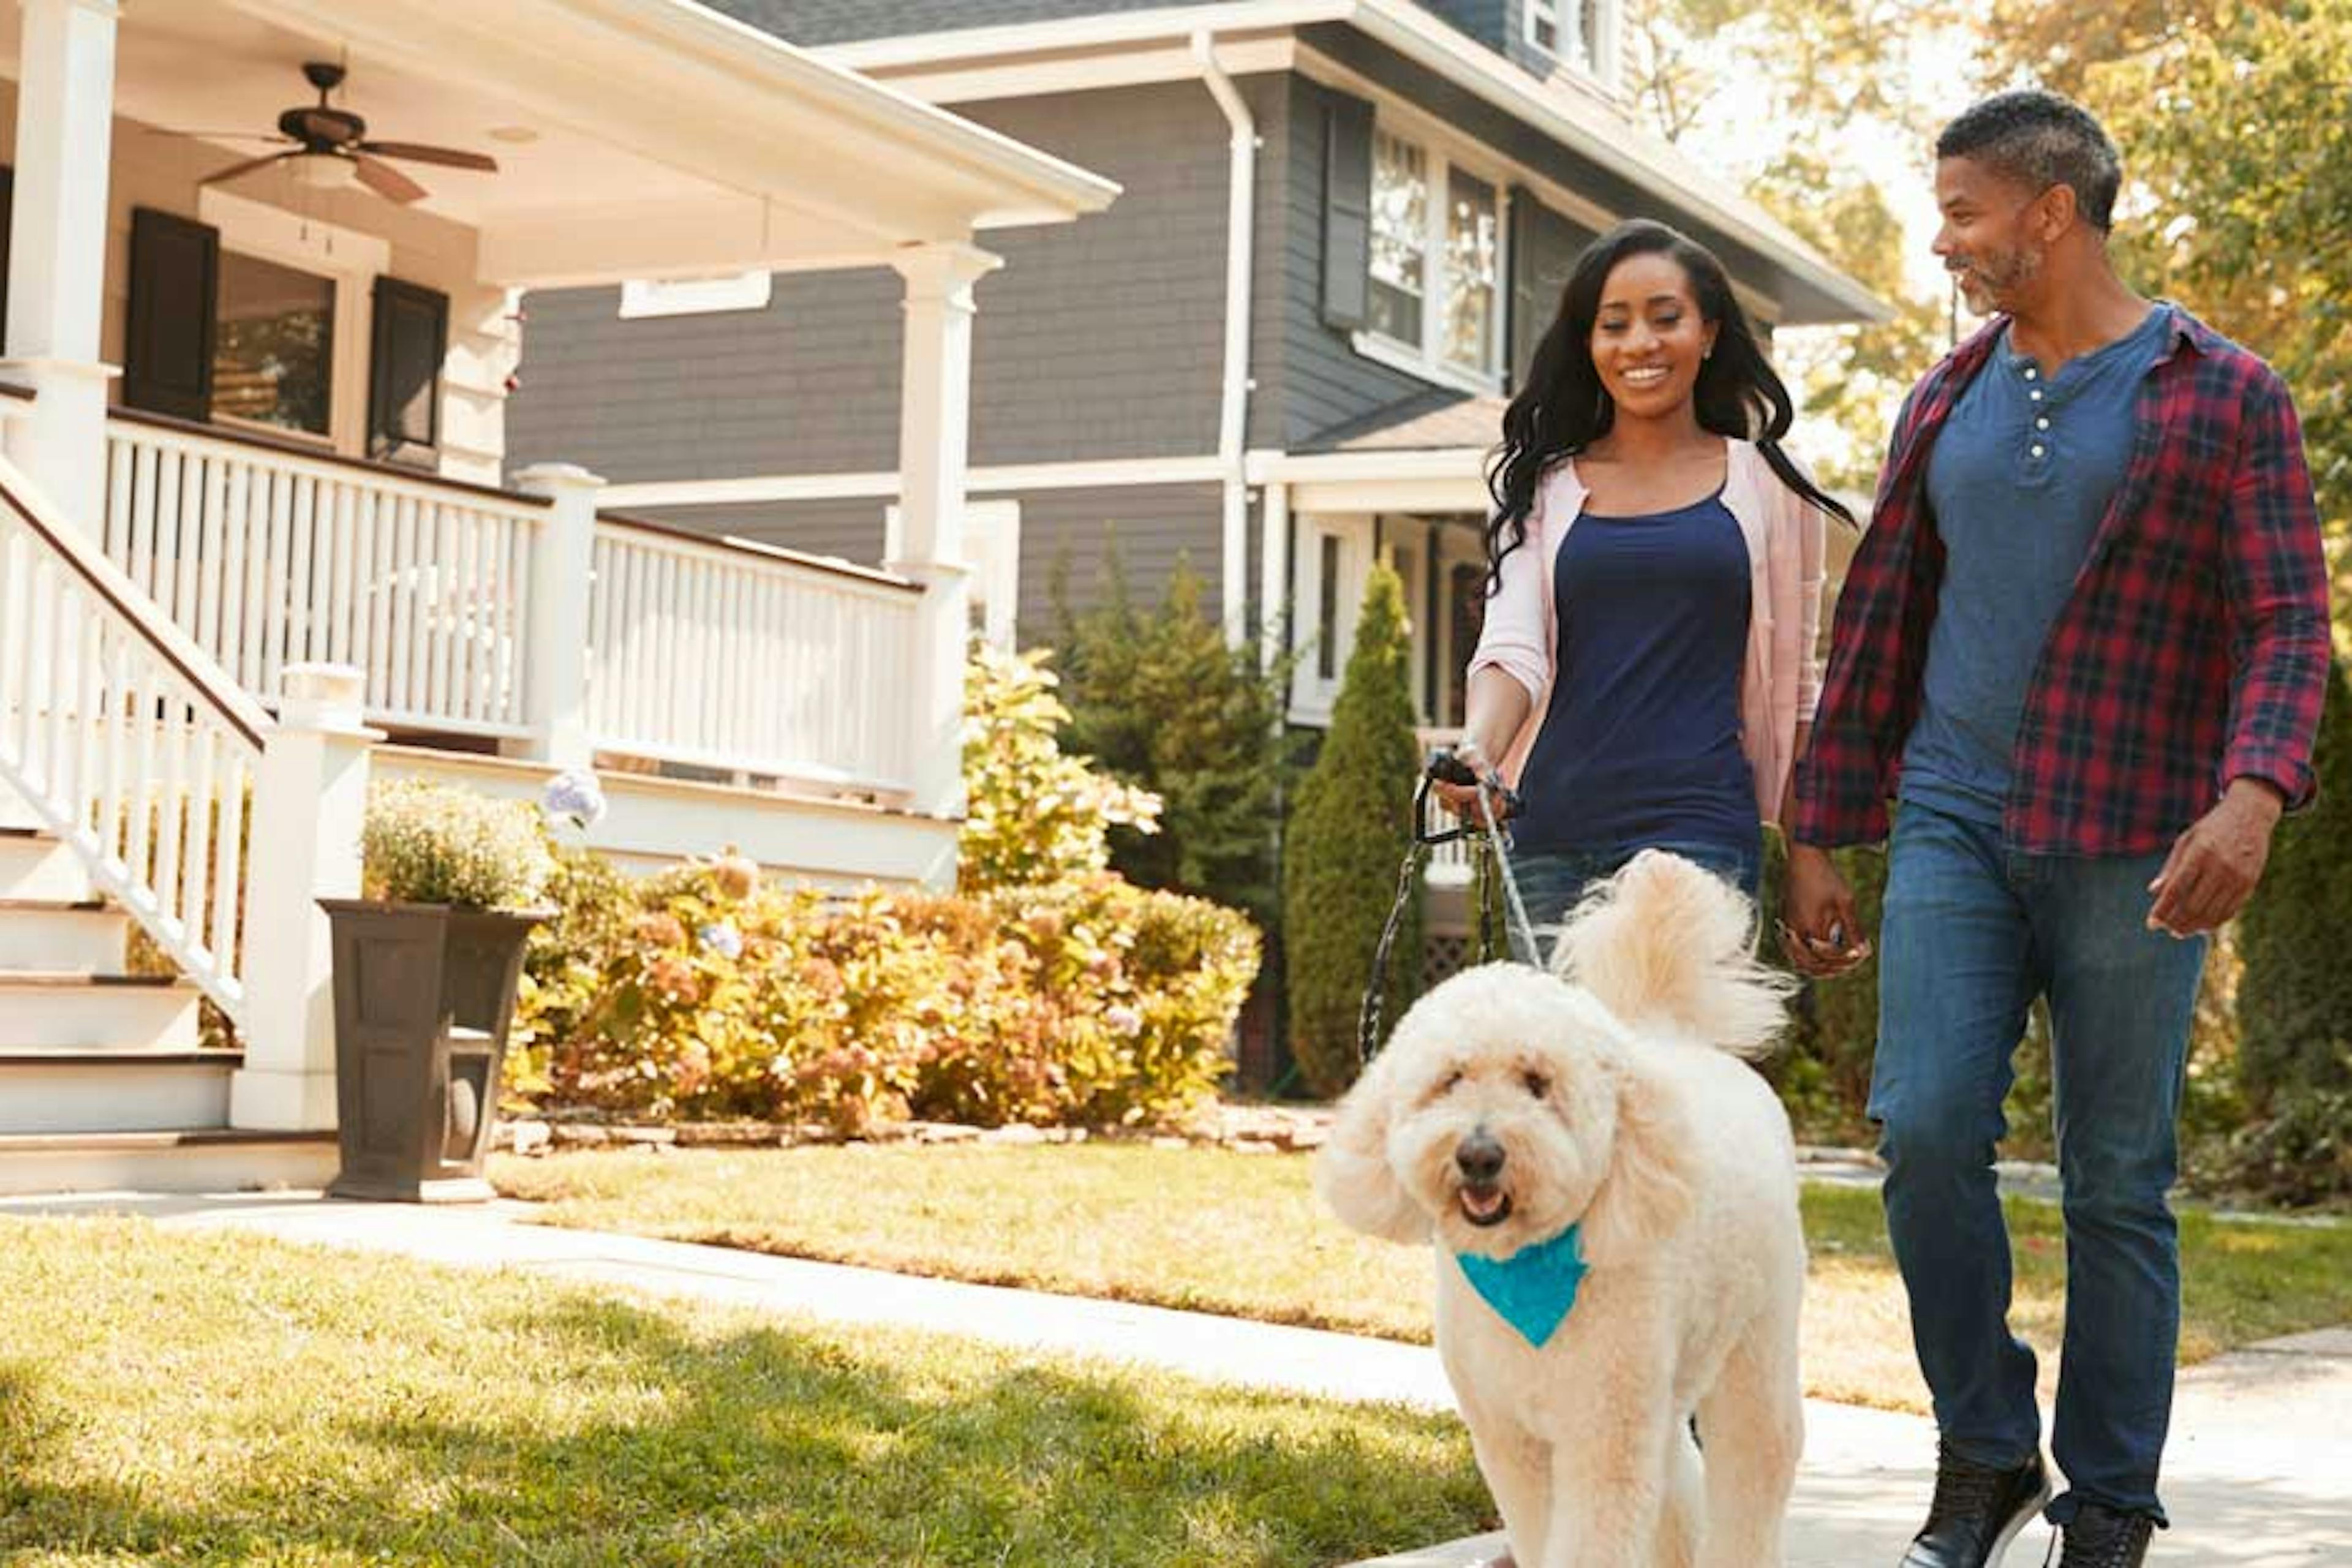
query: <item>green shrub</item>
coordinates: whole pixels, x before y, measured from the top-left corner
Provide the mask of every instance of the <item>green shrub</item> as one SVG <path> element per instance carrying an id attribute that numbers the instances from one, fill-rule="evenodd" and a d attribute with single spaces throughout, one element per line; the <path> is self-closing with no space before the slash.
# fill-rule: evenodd
<path id="1" fill-rule="evenodd" d="M 1070 715 L 1053 693 L 1058 683 L 1043 653 L 1010 656 L 983 645 L 977 648 L 967 676 L 963 771 L 967 790 L 967 818 L 960 837 L 959 886 L 968 893 L 1001 886 L 1045 883 L 1102 870 L 1108 864 L 1108 832 L 1116 824 L 1149 832 L 1158 822 L 1158 798 L 1119 783 L 1063 751 L 1056 735 Z"/>
<path id="2" fill-rule="evenodd" d="M 1359 1069 L 1357 1031 L 1360 1006 L 1412 829 L 1412 807 L 1419 767 L 1402 585 L 1395 573 L 1382 564 L 1370 573 L 1352 650 L 1321 752 L 1299 789 L 1283 851 L 1284 918 L 1293 1054 L 1310 1092 L 1326 1097 L 1344 1089 Z M 1393 951 L 1387 984 L 1387 1021 L 1391 1026 L 1412 1000 L 1422 963 L 1422 888 L 1417 881 Z"/>
<path id="3" fill-rule="evenodd" d="M 1234 646 L 1203 603 L 1204 584 L 1187 563 L 1180 563 L 1160 607 L 1147 614 L 1133 607 L 1115 563 L 1112 591 L 1103 605 L 1079 616 L 1063 610 L 1064 692 L 1071 715 L 1065 742 L 1126 783 L 1149 791 L 1163 802 L 1156 834 L 1120 825 L 1109 833 L 1111 866 L 1138 885 L 1192 893 L 1242 909 L 1268 927 L 1279 912 L 1276 826 L 1280 799 L 1294 773 L 1297 746 L 1281 722 L 1288 678 L 1286 664 L 1264 668 L 1255 643 Z"/>
<path id="4" fill-rule="evenodd" d="M 509 909 L 535 907 L 554 868 L 537 807 L 526 802 L 499 799 L 424 780 L 399 780 L 374 785 L 370 792 L 362 833 L 362 884 L 367 897 L 393 901 Z"/>
<path id="5" fill-rule="evenodd" d="M 2313 808 L 2281 822 L 2261 887 L 2238 922 L 2243 973 L 2239 996 L 2241 1090 L 2254 1115 L 2266 1114 L 2279 1097 L 2307 1090 L 2325 1095 L 2352 1090 L 2352 964 L 2345 961 L 2347 932 L 2352 931 L 2352 687 L 2341 664 L 2331 670 L 2315 765 L 2321 789 Z"/>

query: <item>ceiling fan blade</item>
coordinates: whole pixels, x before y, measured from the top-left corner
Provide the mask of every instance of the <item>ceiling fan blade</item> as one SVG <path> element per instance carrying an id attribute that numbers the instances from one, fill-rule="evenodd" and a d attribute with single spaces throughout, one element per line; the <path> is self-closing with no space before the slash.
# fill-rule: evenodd
<path id="1" fill-rule="evenodd" d="M 423 163 L 489 173 L 497 172 L 499 166 L 494 159 L 487 155 L 443 147 L 394 142 L 369 141 L 359 143 L 357 151 Z"/>
<path id="2" fill-rule="evenodd" d="M 221 130 L 189 130 L 146 128 L 146 133 L 152 136 L 175 139 L 229 140 L 243 140 L 292 145 L 298 144 L 293 139 L 278 134 Z"/>
<path id="3" fill-rule="evenodd" d="M 205 177 L 198 184 L 211 184 L 231 180 L 246 174 L 288 158 L 299 155 L 297 152 L 275 153 L 238 163 Z"/>
<path id="4" fill-rule="evenodd" d="M 390 165 L 372 157 L 358 155 L 353 157 L 359 181 L 383 198 L 401 204 L 412 203 L 426 196 L 426 190 Z"/>

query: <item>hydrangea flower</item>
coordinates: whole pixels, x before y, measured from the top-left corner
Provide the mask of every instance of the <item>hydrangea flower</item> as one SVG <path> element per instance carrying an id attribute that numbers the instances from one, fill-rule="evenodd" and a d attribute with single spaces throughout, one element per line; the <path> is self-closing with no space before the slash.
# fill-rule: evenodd
<path id="1" fill-rule="evenodd" d="M 566 770 L 549 780 L 542 794 L 541 809 L 551 820 L 568 820 L 583 830 L 599 821 L 606 811 L 606 802 L 593 773 L 583 770 Z"/>
<path id="2" fill-rule="evenodd" d="M 743 939 L 737 928 L 729 921 L 703 925 L 698 934 L 702 946 L 731 961 L 740 958 L 743 949 Z"/>

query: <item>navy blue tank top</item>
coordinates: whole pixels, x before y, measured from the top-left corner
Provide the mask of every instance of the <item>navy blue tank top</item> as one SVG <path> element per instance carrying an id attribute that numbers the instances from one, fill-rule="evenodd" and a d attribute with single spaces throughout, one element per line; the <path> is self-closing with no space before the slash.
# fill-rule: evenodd
<path id="1" fill-rule="evenodd" d="M 1741 748 L 1740 686 L 1752 607 L 1749 559 L 1740 528 L 1719 495 L 1672 511 L 1633 518 L 1582 514 L 1563 538 L 1556 561 L 1557 663 L 1546 718 L 1521 781 L 1527 808 L 1514 838 L 1524 852 L 1603 852 L 1671 842 L 1753 847 L 1759 826 L 1752 771 Z"/>

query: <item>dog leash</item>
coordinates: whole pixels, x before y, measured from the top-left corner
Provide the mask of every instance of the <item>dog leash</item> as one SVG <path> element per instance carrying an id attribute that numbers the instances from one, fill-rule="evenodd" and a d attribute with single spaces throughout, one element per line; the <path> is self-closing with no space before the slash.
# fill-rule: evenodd
<path id="1" fill-rule="evenodd" d="M 1395 895 L 1375 952 L 1372 968 L 1360 1012 L 1358 1042 L 1359 1066 L 1368 1065 L 1379 1049 L 1390 963 L 1404 914 L 1433 847 L 1465 839 L 1492 866 L 1504 889 L 1506 930 L 1513 922 L 1534 963 L 1541 963 L 1541 949 L 1525 907 L 1507 853 L 1511 842 L 1502 822 L 1524 809 L 1521 799 L 1493 769 L 1483 775 L 1450 749 L 1431 753 L 1415 794 L 1412 840 L 1401 868 Z M 1483 821 L 1433 833 L 1426 830 L 1428 797 L 1433 784 L 1441 782 L 1475 788 Z M 1495 959 L 1494 934 L 1482 886 L 1479 894 L 1482 962 Z"/>

